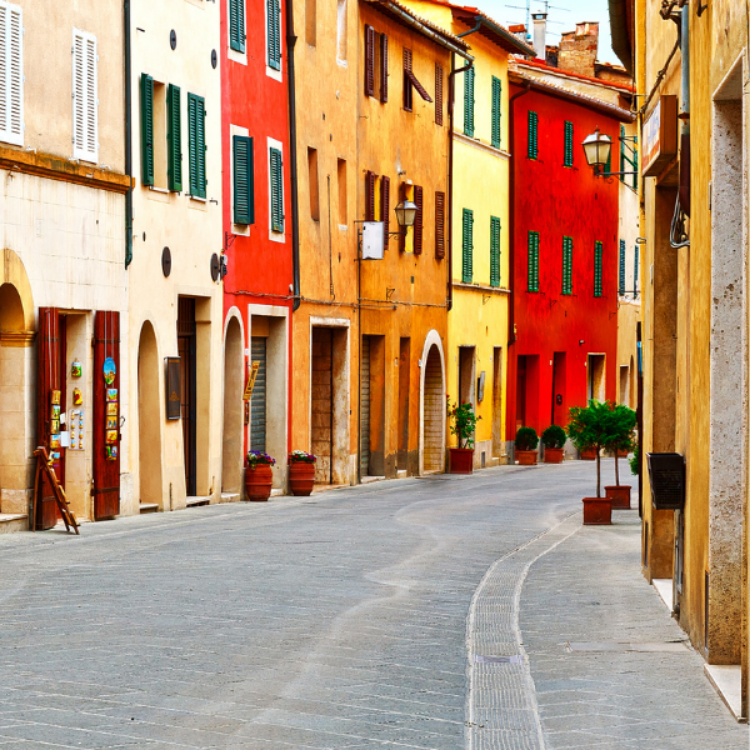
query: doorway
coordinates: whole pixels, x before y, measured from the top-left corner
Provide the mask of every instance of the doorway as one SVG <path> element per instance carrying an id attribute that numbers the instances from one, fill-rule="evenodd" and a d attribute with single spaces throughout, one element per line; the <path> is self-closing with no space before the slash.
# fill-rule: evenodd
<path id="1" fill-rule="evenodd" d="M 251 359 L 253 366 L 258 365 L 256 377 L 251 397 L 250 408 L 251 413 L 250 424 L 250 451 L 267 452 L 266 446 L 267 442 L 267 337 L 253 336 L 251 340 Z"/>
<path id="2" fill-rule="evenodd" d="M 181 419 L 183 435 L 184 461 L 187 496 L 196 496 L 196 354 L 196 331 L 195 298 L 179 297 L 177 326 L 178 342 L 178 354 L 180 362 L 181 404 Z"/>
<path id="3" fill-rule="evenodd" d="M 243 417 L 243 385 L 244 359 L 242 330 L 237 317 L 231 317 L 227 325 L 224 352 L 224 383 L 222 473 L 222 493 L 239 493 L 241 488 L 243 443 L 242 427 Z"/>
<path id="4" fill-rule="evenodd" d="M 567 425 L 567 416 L 566 389 L 567 385 L 566 352 L 554 352 L 553 357 L 552 390 L 552 399 L 551 424 L 561 426 Z"/>
<path id="5" fill-rule="evenodd" d="M 361 372 L 360 395 L 361 420 L 360 427 L 360 468 L 361 476 L 385 476 L 385 453 L 384 449 L 385 437 L 385 336 L 364 335 L 362 339 L 362 347 L 360 357 Z"/>
<path id="6" fill-rule="evenodd" d="M 594 399 L 601 402 L 605 401 L 606 395 L 605 362 L 606 356 L 603 354 L 588 354 L 588 400 Z"/>
<path id="7" fill-rule="evenodd" d="M 161 427 L 159 369 L 159 362 L 156 338 L 152 324 L 146 321 L 141 331 L 138 354 L 138 417 L 139 501 L 141 507 L 155 506 L 164 511 L 163 503 L 161 463 Z"/>
<path id="8" fill-rule="evenodd" d="M 629 365 L 621 365 L 619 375 L 619 399 L 618 403 L 626 406 L 630 406 L 630 380 Z"/>
<path id="9" fill-rule="evenodd" d="M 458 364 L 459 368 L 458 376 L 459 392 L 458 396 L 460 404 L 468 403 L 476 408 L 475 397 L 475 347 L 469 346 L 460 346 L 458 350 L 459 354 L 459 360 Z"/>
<path id="10" fill-rule="evenodd" d="M 498 458 L 505 454 L 505 448 L 503 440 L 503 351 L 501 347 L 493 347 L 492 413 L 492 456 Z"/>
<path id="11" fill-rule="evenodd" d="M 424 461 L 423 465 L 425 471 L 442 471 L 444 467 L 444 439 L 443 430 L 445 411 L 445 392 L 440 354 L 438 348 L 433 344 L 429 350 L 425 367 L 424 384 Z"/>
<path id="12" fill-rule="evenodd" d="M 410 380 L 411 370 L 410 347 L 411 339 L 407 337 L 401 337 L 399 355 L 399 376 L 398 385 L 399 389 L 398 404 L 398 448 L 397 467 L 399 471 L 409 471 L 409 432 L 410 410 Z"/>

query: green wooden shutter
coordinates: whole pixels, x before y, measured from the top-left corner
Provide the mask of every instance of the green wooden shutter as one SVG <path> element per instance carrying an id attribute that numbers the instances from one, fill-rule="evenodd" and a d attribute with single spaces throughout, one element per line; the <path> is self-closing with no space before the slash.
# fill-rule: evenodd
<path id="1" fill-rule="evenodd" d="M 529 159 L 536 160 L 538 155 L 538 117 L 537 113 L 533 111 L 528 111 L 528 134 L 527 155 Z"/>
<path id="2" fill-rule="evenodd" d="M 464 131 L 466 136 L 474 137 L 474 93 L 475 71 L 474 66 L 465 71 L 464 78 Z"/>
<path id="3" fill-rule="evenodd" d="M 254 172 L 253 139 L 248 137 L 234 135 L 233 140 L 233 185 L 234 189 L 233 216 L 234 223 L 242 225 L 250 225 L 255 223 L 254 210 Z"/>
<path id="4" fill-rule="evenodd" d="M 499 217 L 491 217 L 490 236 L 490 285 L 496 287 L 500 287 L 500 245 L 501 223 Z"/>
<path id="5" fill-rule="evenodd" d="M 634 249 L 634 283 L 633 290 L 634 296 L 638 296 L 638 289 L 639 267 L 639 248 L 637 244 Z"/>
<path id="6" fill-rule="evenodd" d="M 270 148 L 270 169 L 271 215 L 271 227 L 272 231 L 282 233 L 284 229 L 283 196 L 283 167 L 281 150 Z"/>
<path id="7" fill-rule="evenodd" d="M 195 197 L 206 198 L 206 158 L 205 127 L 205 98 L 188 93 L 189 158 L 190 182 L 190 194 Z"/>
<path id="8" fill-rule="evenodd" d="M 167 91 L 168 125 L 167 139 L 168 143 L 168 186 L 170 191 L 177 192 L 182 190 L 181 118 L 181 105 L 180 88 L 170 83 Z"/>
<path id="9" fill-rule="evenodd" d="M 141 106 L 141 150 L 142 172 L 142 183 L 145 187 L 154 185 L 154 161 L 153 138 L 154 133 L 153 122 L 153 78 L 142 73 L 140 84 Z"/>
<path id="10" fill-rule="evenodd" d="M 471 283 L 473 276 L 473 211 L 468 209 L 463 209 L 462 244 L 462 279 L 463 283 Z"/>
<path id="11" fill-rule="evenodd" d="M 619 249 L 619 295 L 625 295 L 626 279 L 626 241 L 621 239 Z"/>
<path id="12" fill-rule="evenodd" d="M 612 168 L 611 170 L 612 158 L 612 148 L 610 148 L 610 149 L 607 161 L 604 168 L 604 174 L 607 175 L 611 174 Z"/>
<path id="13" fill-rule="evenodd" d="M 602 242 L 596 240 L 595 244 L 594 267 L 594 297 L 602 297 L 602 259 L 603 249 Z"/>
<path id="14" fill-rule="evenodd" d="M 574 133 L 573 122 L 566 121 L 564 127 L 564 166 L 569 167 L 573 167 L 574 151 L 573 145 Z"/>
<path id="15" fill-rule="evenodd" d="M 572 295 L 572 255 L 573 245 L 572 238 L 568 237 L 563 237 L 563 272 L 562 295 Z"/>
<path id="16" fill-rule="evenodd" d="M 528 244 L 527 248 L 528 252 L 527 289 L 530 292 L 539 292 L 539 233 L 531 230 L 528 234 Z"/>
<path id="17" fill-rule="evenodd" d="M 281 71 L 280 23 L 280 5 L 279 0 L 267 0 L 267 30 L 268 64 L 270 68 Z"/>
<path id="18" fill-rule="evenodd" d="M 491 134 L 491 145 L 496 148 L 501 148 L 501 124 L 502 102 L 502 81 L 493 75 L 492 82 L 492 111 Z"/>
<path id="19" fill-rule="evenodd" d="M 230 45 L 231 49 L 243 53 L 245 52 L 245 0 L 229 0 L 229 23 Z"/>

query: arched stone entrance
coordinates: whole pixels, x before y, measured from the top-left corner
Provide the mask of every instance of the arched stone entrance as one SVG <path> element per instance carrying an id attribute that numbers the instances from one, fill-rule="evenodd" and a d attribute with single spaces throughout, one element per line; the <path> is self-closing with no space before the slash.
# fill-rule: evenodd
<path id="1" fill-rule="evenodd" d="M 139 341 L 138 362 L 138 401 L 139 483 L 139 493 L 141 510 L 156 505 L 161 510 L 165 510 L 162 486 L 161 443 L 161 428 L 159 362 L 157 341 L 152 324 L 148 321 L 143 324 Z"/>
<path id="2" fill-rule="evenodd" d="M 445 397 L 445 370 L 442 345 L 438 332 L 432 330 L 426 337 L 422 361 L 420 399 L 420 473 L 443 472 L 445 465 L 446 406 Z"/>
<path id="3" fill-rule="evenodd" d="M 243 334 L 238 318 L 233 316 L 229 320 L 226 327 L 224 353 L 224 382 L 222 472 L 222 493 L 231 494 L 239 494 L 241 489 L 243 458 L 243 403 L 242 399 L 244 387 L 243 378 L 244 371 Z"/>

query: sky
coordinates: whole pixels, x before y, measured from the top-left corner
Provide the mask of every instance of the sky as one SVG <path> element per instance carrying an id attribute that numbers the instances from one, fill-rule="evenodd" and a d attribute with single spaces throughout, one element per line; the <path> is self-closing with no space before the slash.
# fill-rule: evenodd
<path id="1" fill-rule="evenodd" d="M 575 24 L 585 21 L 600 21 L 600 31 L 598 61 L 621 64 L 611 48 L 608 5 L 608 0 L 549 0 L 550 4 L 548 12 L 547 44 L 558 45 L 561 32 L 574 30 Z M 478 7 L 504 26 L 526 22 L 526 0 L 458 0 L 458 4 Z M 545 3 L 541 0 L 530 0 L 532 13 L 544 11 Z"/>

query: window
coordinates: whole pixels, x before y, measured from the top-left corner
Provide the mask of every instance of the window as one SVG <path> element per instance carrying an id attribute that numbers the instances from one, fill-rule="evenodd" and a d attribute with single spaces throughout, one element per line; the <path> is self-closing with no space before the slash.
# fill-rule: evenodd
<path id="1" fill-rule="evenodd" d="M 170 83 L 167 90 L 167 166 L 168 190 L 179 193 L 182 189 L 182 164 L 181 141 L 181 125 L 180 88 Z"/>
<path id="2" fill-rule="evenodd" d="M 527 269 L 527 291 L 532 292 L 539 292 L 539 233 L 531 230 L 528 234 L 528 241 L 527 250 L 528 254 Z"/>
<path id="3" fill-rule="evenodd" d="M 188 93 L 189 162 L 190 180 L 190 193 L 192 197 L 206 198 L 206 187 L 207 181 L 206 177 L 205 108 L 205 98 Z"/>
<path id="4" fill-rule="evenodd" d="M 96 163 L 98 159 L 98 110 L 97 87 L 97 42 L 93 35 L 74 29 L 73 36 L 73 157 L 84 161 Z"/>
<path id="5" fill-rule="evenodd" d="M 470 137 L 474 137 L 474 91 L 475 69 L 473 66 L 464 71 L 464 134 Z"/>
<path id="6" fill-rule="evenodd" d="M 574 151 L 573 143 L 574 135 L 573 122 L 566 121 L 564 124 L 564 167 L 573 167 Z"/>
<path id="7" fill-rule="evenodd" d="M 377 174 L 367 170 L 365 180 L 365 221 L 371 222 L 375 221 L 376 209 L 376 190 Z"/>
<path id="8" fill-rule="evenodd" d="M 373 27 L 365 25 L 365 79 L 364 83 L 366 96 L 378 98 L 384 104 L 388 99 L 388 35 L 376 33 Z"/>
<path id="9" fill-rule="evenodd" d="M 423 220 L 424 216 L 423 205 L 423 188 L 420 186 L 414 186 L 414 201 L 417 207 L 414 226 L 414 254 L 421 254 L 423 250 Z"/>
<path id="10" fill-rule="evenodd" d="M 563 277 L 562 282 L 562 295 L 572 295 L 572 255 L 573 245 L 572 238 L 568 237 L 563 237 L 563 262 L 562 273 Z"/>
<path id="11" fill-rule="evenodd" d="M 473 211 L 468 209 L 463 209 L 462 238 L 462 283 L 471 283 L 473 278 Z"/>
<path id="12" fill-rule="evenodd" d="M 624 295 L 626 291 L 626 241 L 621 239 L 619 247 L 619 281 L 618 290 L 620 295 Z"/>
<path id="13" fill-rule="evenodd" d="M 346 62 L 347 58 L 347 4 L 346 0 L 337 0 L 337 60 L 340 62 Z"/>
<path id="14" fill-rule="evenodd" d="M 281 23 L 281 13 L 279 0 L 266 0 L 267 14 L 267 57 L 268 65 L 272 70 L 281 71 L 281 31 L 280 27 Z"/>
<path id="15" fill-rule="evenodd" d="M 365 25 L 365 61 L 364 72 L 365 76 L 364 85 L 365 96 L 370 97 L 374 97 L 375 93 L 375 40 L 376 34 L 373 26 Z"/>
<path id="16" fill-rule="evenodd" d="M 315 221 L 319 221 L 320 217 L 319 183 L 318 168 L 318 157 L 317 150 L 308 147 L 307 151 L 308 155 L 308 179 L 310 202 L 310 212 L 311 218 Z"/>
<path id="17" fill-rule="evenodd" d="M 527 155 L 528 159 L 536 160 L 538 155 L 538 116 L 536 112 L 530 111 L 528 113 L 528 134 Z"/>
<path id="18" fill-rule="evenodd" d="M 269 164 L 271 216 L 271 232 L 284 233 L 284 212 L 283 189 L 283 166 L 281 150 L 271 147 L 269 151 Z"/>
<path id="19" fill-rule="evenodd" d="M 234 135 L 233 140 L 233 186 L 234 190 L 233 211 L 233 220 L 235 224 L 244 225 L 250 225 L 255 223 L 254 210 L 254 162 L 253 139 L 246 136 Z"/>
<path id="20" fill-rule="evenodd" d="M 246 34 L 245 19 L 245 0 L 229 0 L 229 37 L 231 49 L 241 53 L 245 53 Z"/>
<path id="21" fill-rule="evenodd" d="M 388 50 L 388 36 L 381 33 L 379 43 L 379 55 L 378 66 L 380 82 L 380 101 L 384 103 L 388 102 L 388 69 L 389 65 Z"/>
<path id="22" fill-rule="evenodd" d="M 380 219 L 383 223 L 384 227 L 384 249 L 388 248 L 390 225 L 390 179 L 386 176 L 382 176 L 380 188 Z"/>
<path id="23" fill-rule="evenodd" d="M 444 107 L 444 90 L 443 69 L 441 65 L 436 62 L 435 69 L 435 124 L 442 126 L 444 121 L 444 115 L 443 111 Z"/>
<path id="24" fill-rule="evenodd" d="M 316 0 L 305 0 L 305 35 L 306 43 L 311 46 L 316 46 L 317 36 L 317 15 Z"/>
<path id="25" fill-rule="evenodd" d="M 602 242 L 599 241 L 595 242 L 594 263 L 594 297 L 602 297 L 602 259 L 603 249 Z"/>
<path id="26" fill-rule="evenodd" d="M 403 52 L 404 87 L 403 88 L 403 106 L 405 110 L 410 112 L 413 111 L 413 94 L 411 82 L 408 75 L 412 67 L 412 51 L 404 47 Z"/>
<path id="27" fill-rule="evenodd" d="M 436 259 L 443 259 L 445 256 L 445 192 L 435 192 L 435 255 Z"/>
<path id="28" fill-rule="evenodd" d="M 639 292 L 639 249 L 638 245 L 635 245 L 634 252 L 634 296 L 638 296 Z"/>
<path id="29" fill-rule="evenodd" d="M 23 145 L 23 39 L 22 10 L 20 6 L 10 4 L 1 0 L 0 5 L 0 39 L 3 43 L 0 47 L 0 140 L 9 144 Z"/>
<path id="30" fill-rule="evenodd" d="M 502 101 L 502 81 L 493 75 L 492 80 L 492 96 L 491 145 L 496 148 L 501 148 L 501 123 Z"/>
<path id="31" fill-rule="evenodd" d="M 490 226 L 490 286 L 496 287 L 500 287 L 500 247 L 501 223 L 499 218 L 492 216 Z"/>
<path id="32" fill-rule="evenodd" d="M 153 81 L 153 106 L 152 139 L 154 172 L 153 173 L 153 186 L 162 189 L 167 189 L 168 164 L 167 119 L 167 87 L 161 82 Z"/>
<path id="33" fill-rule="evenodd" d="M 142 73 L 140 83 L 141 136 L 141 179 L 144 186 L 154 186 L 154 125 L 153 121 L 154 99 L 154 85 L 153 78 Z"/>
<path id="34" fill-rule="evenodd" d="M 346 226 L 348 221 L 347 190 L 347 164 L 345 159 L 338 159 L 337 164 L 338 190 L 338 222 L 340 226 Z"/>

